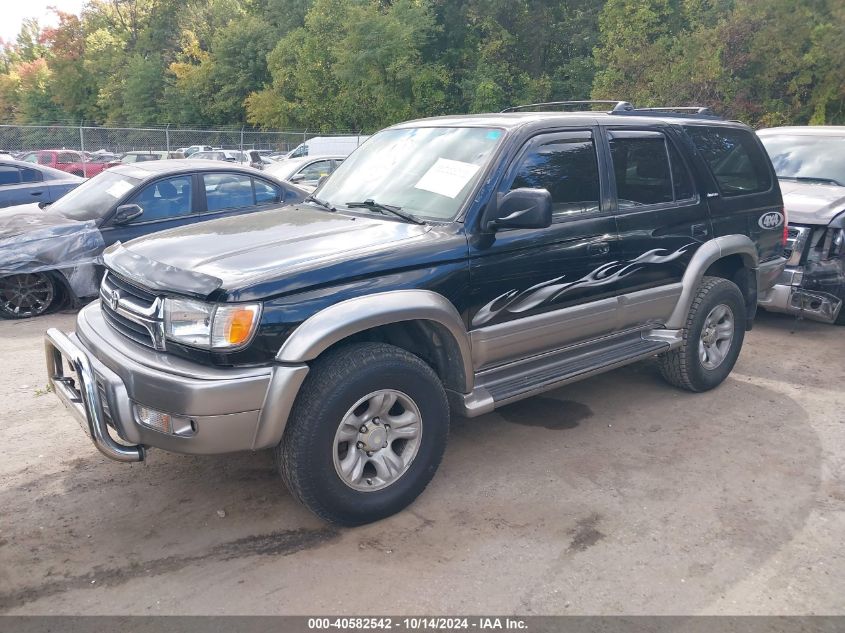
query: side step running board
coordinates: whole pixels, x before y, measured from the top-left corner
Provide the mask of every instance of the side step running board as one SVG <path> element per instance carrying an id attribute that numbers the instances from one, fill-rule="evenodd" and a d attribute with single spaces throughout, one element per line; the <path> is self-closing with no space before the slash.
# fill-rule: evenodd
<path id="1" fill-rule="evenodd" d="M 464 416 L 473 417 L 489 412 L 500 406 L 556 388 L 577 380 L 635 362 L 669 350 L 671 346 L 668 341 L 642 338 L 640 334 L 611 341 L 604 341 L 575 349 L 565 349 L 486 371 L 477 376 L 475 388 L 470 395 L 451 394 L 453 404 Z"/>

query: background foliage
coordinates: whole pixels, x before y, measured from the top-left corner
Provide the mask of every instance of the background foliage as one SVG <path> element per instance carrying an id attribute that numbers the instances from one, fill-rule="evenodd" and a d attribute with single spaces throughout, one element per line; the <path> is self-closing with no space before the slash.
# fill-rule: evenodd
<path id="1" fill-rule="evenodd" d="M 61 13 L 57 28 L 41 29 L 33 20 L 24 24 L 15 42 L 0 42 L 0 121 L 26 124 L 64 121 L 98 123 L 219 125 L 245 123 L 277 128 L 374 130 L 400 120 L 446 113 L 494 111 L 515 103 L 584 98 L 620 98 L 642 105 L 709 104 L 722 114 L 757 125 L 845 123 L 845 4 L 840 0 L 328 0 L 89 0 L 80 17 Z"/>

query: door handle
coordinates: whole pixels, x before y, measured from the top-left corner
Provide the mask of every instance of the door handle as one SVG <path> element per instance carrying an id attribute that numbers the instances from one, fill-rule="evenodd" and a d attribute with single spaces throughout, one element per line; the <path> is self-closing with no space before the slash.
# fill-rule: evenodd
<path id="1" fill-rule="evenodd" d="M 707 224 L 693 224 L 691 227 L 691 233 L 693 237 L 706 237 L 708 233 Z"/>
<path id="2" fill-rule="evenodd" d="M 43 194 L 43 192 L 42 191 L 39 191 L 35 192 L 31 192 L 30 195 L 35 196 L 39 196 Z"/>
<path id="3" fill-rule="evenodd" d="M 610 247 L 609 243 L 605 242 L 593 242 L 588 245 L 587 250 L 588 254 L 592 256 L 598 256 L 607 255 L 610 251 Z"/>

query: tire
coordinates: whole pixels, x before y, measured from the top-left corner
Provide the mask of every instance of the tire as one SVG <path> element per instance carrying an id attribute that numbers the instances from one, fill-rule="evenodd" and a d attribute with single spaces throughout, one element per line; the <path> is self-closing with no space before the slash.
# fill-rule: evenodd
<path id="1" fill-rule="evenodd" d="M 291 493 L 320 518 L 336 524 L 354 526 L 376 521 L 400 511 L 413 502 L 434 476 L 445 449 L 449 427 L 449 409 L 444 388 L 434 371 L 419 358 L 395 346 L 379 343 L 358 343 L 329 351 L 314 362 L 294 405 L 282 439 L 275 452 L 277 466 Z"/>
<path id="2" fill-rule="evenodd" d="M 0 318 L 7 319 L 21 319 L 39 316 L 46 313 L 60 302 L 61 290 L 53 277 L 46 273 L 18 273 L 18 274 L 0 277 Z"/>
<path id="3" fill-rule="evenodd" d="M 672 385 L 693 392 L 702 392 L 715 388 L 725 380 L 735 365 L 744 341 L 746 313 L 744 297 L 738 287 L 729 280 L 713 277 L 705 277 L 702 281 L 692 303 L 685 326 L 682 331 L 683 343 L 679 348 L 658 356 L 658 361 L 662 377 Z M 726 308 L 723 318 L 719 318 L 721 308 Z M 724 339 L 729 333 L 730 339 L 726 345 Z"/>

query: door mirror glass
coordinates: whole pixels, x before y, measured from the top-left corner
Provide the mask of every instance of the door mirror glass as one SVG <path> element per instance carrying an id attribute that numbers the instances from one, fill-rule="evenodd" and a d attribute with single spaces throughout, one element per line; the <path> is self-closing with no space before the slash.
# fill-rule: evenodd
<path id="1" fill-rule="evenodd" d="M 552 219 L 552 198 L 550 193 L 547 189 L 524 188 L 517 188 L 499 196 L 495 211 L 487 223 L 487 230 L 495 230 L 501 228 L 521 228 L 526 229 L 545 228 L 551 225 Z"/>
<path id="2" fill-rule="evenodd" d="M 137 204 L 126 204 L 118 207 L 112 221 L 113 225 L 124 225 L 140 217 L 143 213 L 143 209 Z"/>

